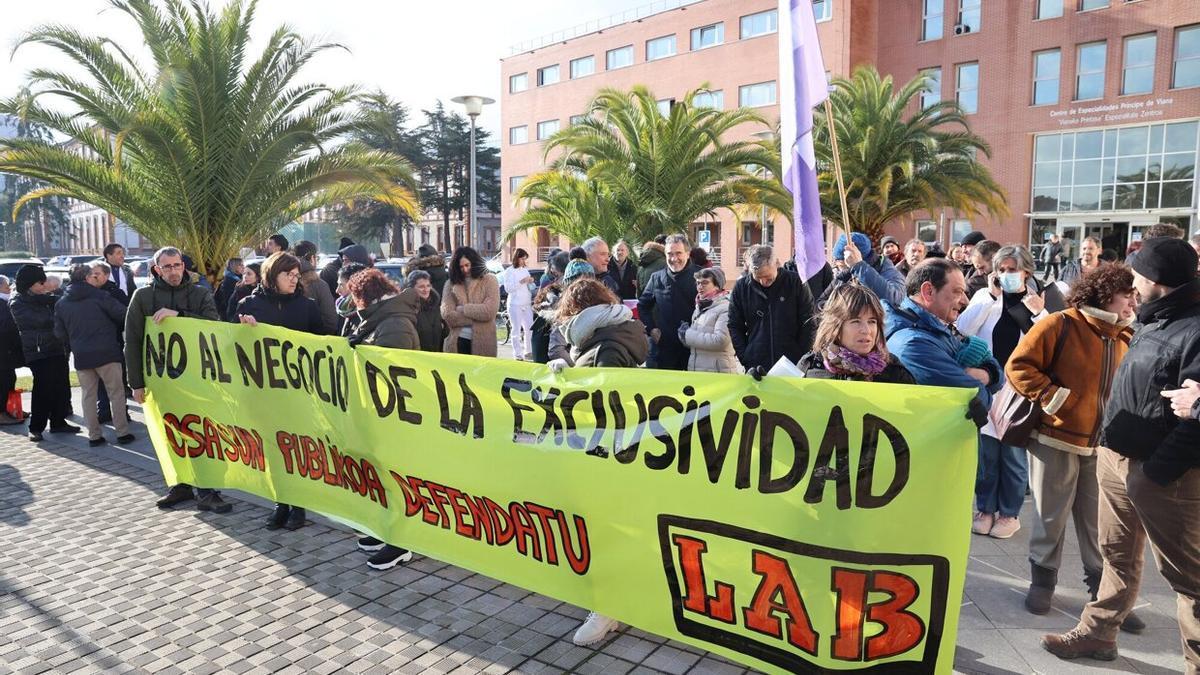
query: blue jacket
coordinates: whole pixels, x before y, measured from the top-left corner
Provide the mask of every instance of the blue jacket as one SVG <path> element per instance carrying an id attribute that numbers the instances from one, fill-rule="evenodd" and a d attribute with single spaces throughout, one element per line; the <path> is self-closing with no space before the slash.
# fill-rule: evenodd
<path id="1" fill-rule="evenodd" d="M 854 267 L 835 274 L 832 281 L 821 293 L 818 306 L 823 308 L 830 295 L 836 288 L 854 278 L 869 289 L 886 305 L 899 306 L 906 297 L 906 278 L 888 258 L 872 253 L 868 258 L 858 263 Z"/>
<path id="2" fill-rule="evenodd" d="M 891 304 L 885 304 L 887 347 L 911 373 L 918 384 L 923 385 L 974 388 L 978 389 L 978 398 L 986 406 L 990 406 L 991 396 L 1001 388 L 1003 383 L 1002 369 L 993 357 L 983 366 L 991 376 L 991 384 L 986 387 L 965 372 L 955 358 L 962 345 L 962 339 L 953 334 L 947 325 L 909 299 L 905 298 L 897 311 Z"/>

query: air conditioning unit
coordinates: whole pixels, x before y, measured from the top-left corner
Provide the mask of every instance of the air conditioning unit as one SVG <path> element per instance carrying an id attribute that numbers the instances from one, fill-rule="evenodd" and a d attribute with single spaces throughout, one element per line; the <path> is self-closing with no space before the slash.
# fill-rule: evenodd
<path id="1" fill-rule="evenodd" d="M 954 27 L 954 35 L 961 35 L 972 32 L 970 25 L 964 24 L 956 24 Z"/>

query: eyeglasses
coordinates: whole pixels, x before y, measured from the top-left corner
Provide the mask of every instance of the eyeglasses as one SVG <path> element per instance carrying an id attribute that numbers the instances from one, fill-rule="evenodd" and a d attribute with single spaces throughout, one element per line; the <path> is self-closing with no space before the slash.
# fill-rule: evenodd
<path id="1" fill-rule="evenodd" d="M 292 270 L 294 271 L 284 273 L 280 275 L 294 281 L 299 280 L 301 273 L 297 270 Z"/>
<path id="2" fill-rule="evenodd" d="M 158 265 L 159 268 L 165 271 L 178 270 L 184 268 L 184 263 L 181 262 L 179 263 Z"/>

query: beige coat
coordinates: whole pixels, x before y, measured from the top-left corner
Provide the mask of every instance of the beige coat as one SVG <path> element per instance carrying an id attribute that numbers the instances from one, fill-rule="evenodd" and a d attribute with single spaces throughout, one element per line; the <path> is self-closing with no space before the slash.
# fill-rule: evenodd
<path id="1" fill-rule="evenodd" d="M 728 327 L 729 295 L 724 294 L 719 297 L 705 310 L 701 310 L 699 304 L 694 311 L 691 323 L 685 334 L 685 345 L 691 349 L 688 371 L 730 373 L 738 373 L 742 372 L 733 347 Z"/>
<path id="2" fill-rule="evenodd" d="M 488 273 L 478 279 L 467 278 L 465 285 L 457 285 L 447 280 L 442 293 L 441 314 L 451 332 L 444 342 L 443 352 L 457 354 L 457 342 L 461 328 L 471 326 L 473 331 L 472 344 L 472 354 L 482 356 L 497 356 L 496 319 L 500 303 L 499 285 L 495 276 Z"/>

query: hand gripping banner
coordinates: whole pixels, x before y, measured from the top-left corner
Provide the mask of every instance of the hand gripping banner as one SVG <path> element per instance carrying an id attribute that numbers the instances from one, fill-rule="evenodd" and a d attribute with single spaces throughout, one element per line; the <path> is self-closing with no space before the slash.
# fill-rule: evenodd
<path id="1" fill-rule="evenodd" d="M 767 672 L 951 672 L 966 564 L 976 455 L 976 428 L 965 416 L 970 390 L 873 384 L 627 369 L 568 369 L 557 376 L 539 364 L 347 345 L 346 341 L 277 329 L 174 318 L 148 325 L 141 351 L 149 394 L 145 417 L 167 482 L 233 489 L 318 511 L 397 545 L 718 653 Z"/>

